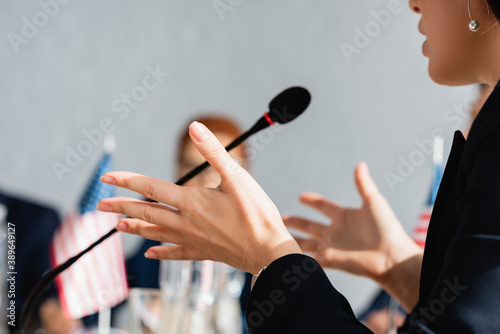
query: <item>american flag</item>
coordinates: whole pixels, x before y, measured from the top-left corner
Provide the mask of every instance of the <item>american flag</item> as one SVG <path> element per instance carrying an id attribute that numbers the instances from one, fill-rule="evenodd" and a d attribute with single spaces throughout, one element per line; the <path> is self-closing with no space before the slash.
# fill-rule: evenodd
<path id="1" fill-rule="evenodd" d="M 443 174 L 443 145 L 444 141 L 443 138 L 438 136 L 439 137 L 434 138 L 433 153 L 433 178 L 429 198 L 425 207 L 420 214 L 416 225 L 413 231 L 413 239 L 420 247 L 424 248 L 425 246 L 427 232 L 433 208 Z"/>
<path id="2" fill-rule="evenodd" d="M 128 285 L 126 277 L 124 252 L 122 234 L 116 233 L 80 259 L 67 270 L 56 278 L 56 285 L 61 305 L 65 313 L 72 318 L 77 319 L 117 305 L 128 297 Z M 96 205 L 101 199 L 114 196 L 114 187 L 100 182 L 98 177 L 111 170 L 111 157 L 110 153 L 105 153 L 94 173 L 77 209 L 67 215 L 63 223 L 54 235 L 51 246 L 51 260 L 53 267 L 57 266 L 86 248 L 115 227 L 120 215 L 96 211 Z"/>

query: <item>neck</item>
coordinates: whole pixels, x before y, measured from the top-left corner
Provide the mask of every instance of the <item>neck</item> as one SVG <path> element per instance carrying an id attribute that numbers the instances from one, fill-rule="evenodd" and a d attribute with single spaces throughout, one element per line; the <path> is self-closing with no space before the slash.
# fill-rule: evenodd
<path id="1" fill-rule="evenodd" d="M 492 88 L 496 87 L 496 86 L 500 81 L 500 62 L 493 64 L 496 67 L 490 67 L 489 70 L 485 70 L 485 74 L 479 75 L 478 79 L 478 83 L 485 83 L 489 85 Z"/>
<path id="2" fill-rule="evenodd" d="M 489 50 L 487 57 L 483 58 L 487 67 L 484 70 L 483 74 L 480 78 L 482 82 L 486 83 L 492 87 L 496 86 L 500 80 L 500 29 L 495 29 L 496 36 L 490 43 L 492 49 Z"/>
<path id="3" fill-rule="evenodd" d="M 487 84 L 492 88 L 495 88 L 498 83 L 499 85 L 500 79 L 496 76 L 491 76 L 491 77 L 488 81 L 488 78 L 487 78 L 484 80 L 481 81 Z M 492 78 L 496 78 L 497 79 L 492 79 Z"/>
<path id="4" fill-rule="evenodd" d="M 499 83 L 500 79 L 500 27 L 496 21 L 491 28 L 484 32 L 490 35 L 488 46 L 485 50 L 482 58 L 483 64 L 482 72 L 479 78 L 481 82 L 486 83 L 493 88 Z"/>

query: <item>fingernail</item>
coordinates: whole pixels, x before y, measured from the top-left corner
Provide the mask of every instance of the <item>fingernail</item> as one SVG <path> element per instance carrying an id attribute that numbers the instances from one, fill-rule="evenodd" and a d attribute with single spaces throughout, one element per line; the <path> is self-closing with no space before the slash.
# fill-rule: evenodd
<path id="1" fill-rule="evenodd" d="M 111 206 L 109 204 L 103 203 L 99 203 L 97 206 L 97 210 L 105 212 L 111 212 Z"/>
<path id="2" fill-rule="evenodd" d="M 153 250 L 149 250 L 143 255 L 147 258 L 152 259 L 156 259 L 158 258 L 156 252 L 152 251 Z"/>
<path id="3" fill-rule="evenodd" d="M 115 179 L 109 176 L 105 175 L 104 175 L 100 177 L 100 181 L 107 184 L 113 185 L 117 184 L 116 183 Z"/>
<path id="4" fill-rule="evenodd" d="M 191 132 L 195 140 L 199 143 L 205 142 L 206 141 L 210 138 L 210 134 L 207 128 L 201 123 L 195 121 L 191 124 L 190 129 L 191 127 Z"/>
<path id="5" fill-rule="evenodd" d="M 119 221 L 116 227 L 117 230 L 123 232 L 128 232 L 129 230 L 129 226 L 125 223 L 120 221 L 120 223 Z"/>

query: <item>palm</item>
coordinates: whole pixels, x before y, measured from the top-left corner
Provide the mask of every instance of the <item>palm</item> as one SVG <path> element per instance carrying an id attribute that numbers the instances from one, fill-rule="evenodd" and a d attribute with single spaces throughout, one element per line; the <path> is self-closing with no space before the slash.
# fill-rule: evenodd
<path id="1" fill-rule="evenodd" d="M 369 176 L 366 168 L 361 163 L 356 170 L 356 181 L 363 203 L 360 209 L 344 208 L 316 194 L 304 194 L 300 197 L 301 202 L 325 214 L 330 220 L 329 226 L 298 217 L 285 217 L 284 221 L 287 226 L 308 234 L 309 238 L 295 237 L 303 251 L 311 253 L 323 267 L 343 270 L 358 275 L 374 278 L 383 274 L 388 266 L 387 259 L 393 243 L 405 239 L 409 239 L 391 208 L 385 199 L 378 191 L 375 185 Z"/>

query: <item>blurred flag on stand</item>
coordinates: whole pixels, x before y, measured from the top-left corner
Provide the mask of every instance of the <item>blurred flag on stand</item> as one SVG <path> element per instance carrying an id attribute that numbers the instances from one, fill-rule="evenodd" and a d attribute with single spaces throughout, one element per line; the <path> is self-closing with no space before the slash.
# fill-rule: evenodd
<path id="1" fill-rule="evenodd" d="M 80 259 L 67 270 L 56 278 L 56 285 L 61 305 L 65 313 L 75 319 L 81 318 L 115 306 L 128 297 L 128 286 L 126 276 L 124 251 L 122 234 L 116 233 Z M 115 227 L 120 217 L 118 214 L 100 212 L 96 210 L 96 206 L 100 200 L 114 196 L 114 187 L 98 181 L 101 175 L 111 170 L 111 154 L 114 149 L 114 143 L 112 138 L 106 138 L 104 154 L 76 210 L 68 215 L 54 235 L 51 245 L 51 262 L 53 267 L 57 266 L 86 248 Z"/>
<path id="2" fill-rule="evenodd" d="M 434 204 L 443 174 L 443 153 L 444 139 L 439 136 L 434 138 L 433 145 L 433 171 L 431 189 L 429 198 L 427 204 L 420 214 L 412 236 L 414 240 L 420 247 L 424 248 L 429 224 Z"/>

